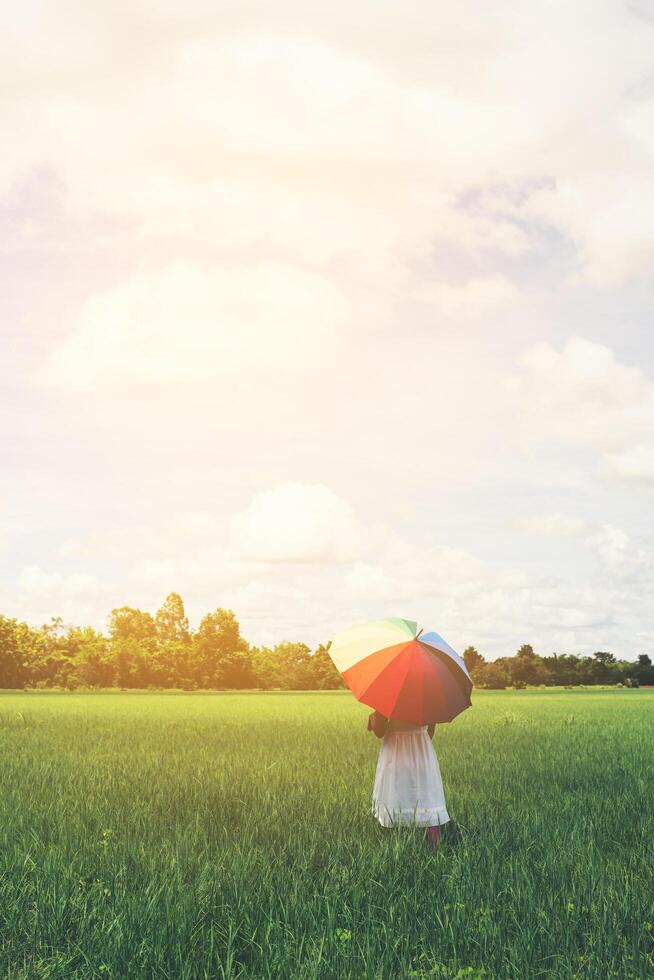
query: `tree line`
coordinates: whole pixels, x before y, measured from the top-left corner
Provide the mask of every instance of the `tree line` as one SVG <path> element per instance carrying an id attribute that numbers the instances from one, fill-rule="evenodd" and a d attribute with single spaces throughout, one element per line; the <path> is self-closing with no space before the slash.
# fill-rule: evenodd
<path id="1" fill-rule="evenodd" d="M 329 656 L 327 644 L 321 644 L 314 650 L 302 642 L 282 642 L 271 648 L 251 646 L 242 636 L 234 611 L 219 608 L 203 617 L 196 631 L 190 628 L 182 597 L 172 592 L 155 615 L 126 605 L 111 611 L 106 635 L 90 627 L 65 626 L 59 617 L 38 628 L 0 615 L 0 688 L 47 687 L 77 688 L 90 687 L 201 689 L 335 689 L 344 685 Z"/>
<path id="2" fill-rule="evenodd" d="M 620 684 L 631 687 L 643 685 L 654 685 L 654 667 L 648 654 L 640 654 L 635 661 L 618 660 L 611 652 L 597 651 L 591 656 L 580 656 L 554 653 L 548 656 L 539 656 L 530 644 L 523 644 L 513 657 L 501 657 L 489 663 L 473 646 L 467 648 L 463 654 L 466 665 L 476 686 L 490 689 L 523 688 L 529 685 L 564 686 Z"/>
<path id="3" fill-rule="evenodd" d="M 0 614 L 0 688 L 77 688 L 248 689 L 317 690 L 343 688 L 343 682 L 329 656 L 329 643 L 321 643 L 313 650 L 302 642 L 282 642 L 273 647 L 253 646 L 243 638 L 234 611 L 219 608 L 203 617 L 197 629 L 191 630 L 181 596 L 171 592 L 155 615 L 126 605 L 111 611 L 106 634 L 90 627 L 65 626 L 59 617 L 38 628 Z M 514 657 L 504 657 L 489 663 L 473 646 L 466 649 L 463 656 L 476 686 L 489 688 L 522 687 L 529 685 L 654 684 L 654 669 L 648 656 L 643 654 L 634 662 L 619 661 L 610 653 L 598 652 L 589 657 L 555 654 L 541 658 L 530 645 L 523 645 Z"/>

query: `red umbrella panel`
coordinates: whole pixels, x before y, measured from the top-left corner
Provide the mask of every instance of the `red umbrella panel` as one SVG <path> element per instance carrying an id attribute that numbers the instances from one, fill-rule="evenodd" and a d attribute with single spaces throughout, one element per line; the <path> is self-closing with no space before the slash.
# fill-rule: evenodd
<path id="1" fill-rule="evenodd" d="M 442 723 L 450 721 L 471 704 L 472 683 L 463 660 L 438 633 L 420 631 L 414 621 L 397 618 L 389 618 L 355 626 L 338 634 L 331 643 L 330 652 L 333 661 L 357 699 L 388 717 L 414 724 Z"/>

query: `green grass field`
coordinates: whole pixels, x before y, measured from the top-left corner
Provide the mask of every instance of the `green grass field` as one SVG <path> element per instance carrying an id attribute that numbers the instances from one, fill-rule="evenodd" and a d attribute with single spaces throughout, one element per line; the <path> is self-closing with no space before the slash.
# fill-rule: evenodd
<path id="1" fill-rule="evenodd" d="M 464 832 L 458 845 L 446 838 L 439 853 L 430 855 L 419 832 L 381 830 L 368 811 L 379 742 L 364 731 L 367 712 L 348 692 L 219 694 L 0 694 L 0 976 L 10 978 L 359 978 L 641 978 L 654 976 L 654 690 L 474 692 L 473 708 L 449 726 L 438 727 L 435 738 L 450 811 Z"/>

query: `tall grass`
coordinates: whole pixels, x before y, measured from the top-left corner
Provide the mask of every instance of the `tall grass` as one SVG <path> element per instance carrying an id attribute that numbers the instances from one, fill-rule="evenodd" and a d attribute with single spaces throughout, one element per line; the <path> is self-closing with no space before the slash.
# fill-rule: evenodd
<path id="1" fill-rule="evenodd" d="M 370 793 L 379 743 L 364 730 L 367 711 L 346 692 L 200 695 L 118 694 L 6 694 L 0 697 L 0 975 L 10 978 L 339 978 L 617 978 L 654 977 L 654 691 L 539 691 L 475 693 L 473 708 L 435 734 L 449 808 L 464 832 L 459 844 L 445 837 L 440 853 L 430 854 L 419 832 L 384 831 L 370 816 Z"/>

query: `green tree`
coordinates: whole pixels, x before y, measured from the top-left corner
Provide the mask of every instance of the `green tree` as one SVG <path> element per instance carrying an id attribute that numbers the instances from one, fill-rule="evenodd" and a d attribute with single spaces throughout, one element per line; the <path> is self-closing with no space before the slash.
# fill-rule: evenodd
<path id="1" fill-rule="evenodd" d="M 23 688 L 26 678 L 27 672 L 18 640 L 18 621 L 0 615 L 0 688 Z"/>
<path id="2" fill-rule="evenodd" d="M 344 683 L 329 654 L 330 643 L 319 645 L 311 656 L 310 662 L 311 674 L 311 687 L 319 690 L 336 689 L 344 687 Z"/>
<path id="3" fill-rule="evenodd" d="M 485 663 L 485 658 L 478 652 L 474 646 L 469 646 L 464 650 L 463 659 L 470 674 Z"/>
<path id="4" fill-rule="evenodd" d="M 524 644 L 519 649 L 516 655 L 510 662 L 510 675 L 513 681 L 519 684 L 545 684 L 552 683 L 552 676 L 542 658 L 536 654 L 530 644 Z"/>
<path id="5" fill-rule="evenodd" d="M 112 610 L 108 620 L 109 634 L 112 640 L 127 639 L 132 639 L 143 644 L 144 648 L 152 653 L 156 650 L 157 632 L 155 622 L 151 614 L 138 609 L 127 606 L 123 606 Z"/>
<path id="6" fill-rule="evenodd" d="M 183 600 L 179 594 L 172 592 L 167 596 L 155 617 L 157 635 L 160 643 L 178 642 L 187 643 L 190 639 L 189 621 L 186 616 Z"/>
<path id="7" fill-rule="evenodd" d="M 593 683 L 602 684 L 616 683 L 621 677 L 621 672 L 617 665 L 615 656 L 609 652 L 603 651 L 596 651 L 590 661 L 588 667 Z"/>
<path id="8" fill-rule="evenodd" d="M 66 629 L 62 617 L 52 617 L 48 624 L 44 624 L 40 629 L 41 651 L 41 675 L 39 680 L 47 685 L 69 686 L 69 676 L 71 672 L 72 665 L 66 641 Z"/>
<path id="9" fill-rule="evenodd" d="M 153 684 L 162 683 L 164 679 L 159 661 L 158 636 L 155 621 L 150 613 L 126 606 L 113 609 L 109 618 L 109 627 L 111 658 L 116 684 L 120 687 L 146 687 Z"/>
<path id="10" fill-rule="evenodd" d="M 16 638 L 24 671 L 24 681 L 26 685 L 32 685 L 38 683 L 45 685 L 52 683 L 52 678 L 48 671 L 46 660 L 44 635 L 42 629 L 36 629 L 23 622 L 16 622 Z"/>
<path id="11" fill-rule="evenodd" d="M 587 668 L 582 658 L 571 654 L 554 654 L 542 658 L 543 663 L 548 670 L 553 684 L 564 685 L 577 685 L 583 683 L 587 675 Z"/>
<path id="12" fill-rule="evenodd" d="M 113 685 L 116 672 L 108 640 L 102 634 L 90 627 L 83 628 L 71 627 L 66 634 L 66 640 L 71 667 L 68 677 L 68 686 L 108 687 Z"/>
<path id="13" fill-rule="evenodd" d="M 654 668 L 650 657 L 646 654 L 639 654 L 638 660 L 632 673 L 633 678 L 637 680 L 640 685 L 654 685 Z"/>
<path id="14" fill-rule="evenodd" d="M 498 664 L 494 662 L 484 664 L 476 670 L 476 680 L 475 682 L 478 687 L 489 689 L 505 689 L 508 685 L 510 679 L 507 671 Z"/>
<path id="15" fill-rule="evenodd" d="M 201 621 L 194 639 L 194 676 L 201 687 L 246 688 L 255 686 L 256 680 L 254 673 L 248 644 L 241 635 L 239 624 L 232 610 L 218 608 L 212 613 L 205 615 Z"/>
<path id="16" fill-rule="evenodd" d="M 272 652 L 280 665 L 281 677 L 287 681 L 279 686 L 295 690 L 306 690 L 311 689 L 313 679 L 310 648 L 304 643 L 287 641 L 277 645 Z"/>
<path id="17" fill-rule="evenodd" d="M 516 656 L 520 658 L 527 660 L 534 660 L 537 656 L 531 644 L 523 644 L 518 650 Z"/>
<path id="18" fill-rule="evenodd" d="M 252 652 L 252 661 L 258 685 L 265 688 L 275 688 L 291 690 L 300 690 L 311 689 L 312 683 L 311 652 L 309 647 L 303 643 L 285 641 L 278 644 L 272 649 L 264 648 L 254 648 Z"/>
<path id="19" fill-rule="evenodd" d="M 250 656 L 256 687 L 266 690 L 279 687 L 279 674 L 272 649 L 265 647 L 258 647 L 254 646 L 250 648 Z"/>
<path id="20" fill-rule="evenodd" d="M 158 643 L 157 648 L 157 656 L 158 672 L 165 685 L 191 689 L 197 686 L 194 671 L 192 639 L 182 597 L 174 592 L 169 594 L 155 616 Z"/>

